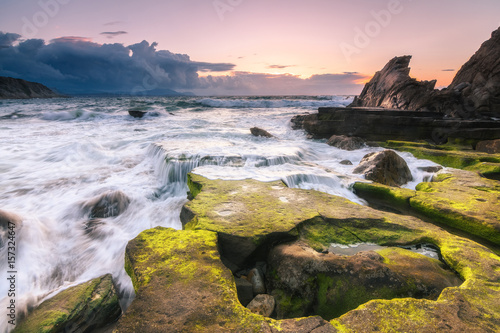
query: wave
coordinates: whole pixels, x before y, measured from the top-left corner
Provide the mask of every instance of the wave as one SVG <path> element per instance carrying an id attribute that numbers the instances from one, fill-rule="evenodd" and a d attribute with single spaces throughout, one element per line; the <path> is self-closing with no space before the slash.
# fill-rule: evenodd
<path id="1" fill-rule="evenodd" d="M 344 107 L 352 103 L 354 97 L 346 96 L 334 96 L 327 100 L 323 95 L 319 98 L 309 99 L 249 99 L 245 98 L 239 99 L 205 98 L 197 100 L 199 104 L 206 107 L 219 108 L 307 108 L 330 107 Z"/>

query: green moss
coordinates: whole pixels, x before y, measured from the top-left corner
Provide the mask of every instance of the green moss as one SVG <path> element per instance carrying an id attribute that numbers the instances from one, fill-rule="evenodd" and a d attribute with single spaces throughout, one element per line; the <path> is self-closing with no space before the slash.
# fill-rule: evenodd
<path id="1" fill-rule="evenodd" d="M 201 192 L 202 188 L 202 184 L 201 184 L 197 182 L 192 179 L 193 178 L 191 174 L 188 174 L 187 177 L 187 183 L 189 190 L 190 194 L 190 198 L 193 199 Z"/>
<path id="2" fill-rule="evenodd" d="M 389 200 L 393 205 L 393 207 L 399 208 L 406 211 L 409 207 L 409 199 L 415 195 L 414 191 L 408 189 L 391 187 L 386 185 L 375 183 L 368 183 L 356 182 L 354 185 L 354 189 L 357 194 L 362 197 L 384 202 Z"/>
<path id="3" fill-rule="evenodd" d="M 480 171 L 482 167 L 480 162 L 500 163 L 500 156 L 477 152 L 471 150 L 470 146 L 452 145 L 446 145 L 438 146 L 421 143 L 394 141 L 388 141 L 384 143 L 380 143 L 380 145 L 386 148 L 396 149 L 402 151 L 410 152 L 416 157 L 420 159 L 427 159 L 446 167 L 461 169 L 466 169 L 473 171 Z"/>
<path id="4" fill-rule="evenodd" d="M 19 333 L 30 332 L 60 332 L 79 322 L 85 322 L 91 317 L 95 328 L 101 327 L 116 319 L 121 312 L 118 301 L 118 297 L 115 293 L 110 274 L 105 276 L 98 278 L 65 290 L 56 295 L 52 298 L 45 301 L 40 305 L 17 325 L 13 332 Z"/>
<path id="5" fill-rule="evenodd" d="M 308 300 L 303 298 L 299 296 L 295 296 L 287 294 L 284 290 L 278 289 L 273 289 L 273 295 L 275 298 L 277 306 L 276 307 L 278 318 L 298 318 L 302 317 L 307 316 L 313 300 Z"/>

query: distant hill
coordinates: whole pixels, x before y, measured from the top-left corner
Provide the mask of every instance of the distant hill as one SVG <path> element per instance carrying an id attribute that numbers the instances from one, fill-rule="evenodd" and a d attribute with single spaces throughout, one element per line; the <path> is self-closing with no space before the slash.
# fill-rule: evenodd
<path id="1" fill-rule="evenodd" d="M 41 98 L 46 98 L 59 97 L 60 95 L 56 93 L 42 84 L 9 77 L 4 77 L 0 76 L 0 99 L 18 99 Z"/>

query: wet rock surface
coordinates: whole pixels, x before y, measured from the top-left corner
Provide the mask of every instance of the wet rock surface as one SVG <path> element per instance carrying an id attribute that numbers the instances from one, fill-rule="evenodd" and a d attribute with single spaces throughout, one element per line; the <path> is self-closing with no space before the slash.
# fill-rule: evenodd
<path id="1" fill-rule="evenodd" d="M 106 218 L 111 217 L 115 217 L 123 213 L 128 207 L 130 203 L 130 200 L 126 194 L 120 191 L 108 191 L 86 202 L 82 205 L 82 209 L 87 216 L 91 219 Z"/>
<path id="2" fill-rule="evenodd" d="M 334 135 L 328 140 L 327 144 L 331 146 L 336 147 L 340 149 L 351 151 L 363 148 L 365 145 L 365 143 L 363 139 L 356 137 L 351 137 Z"/>
<path id="3" fill-rule="evenodd" d="M 363 251 L 351 256 L 343 256 L 319 253 L 300 243 L 277 246 L 271 250 L 268 261 L 272 272 L 270 284 L 273 290 L 272 294 L 277 298 L 277 315 L 278 319 L 302 317 L 317 314 L 328 320 L 335 318 L 373 299 L 388 299 L 410 297 L 417 298 L 436 299 L 444 288 L 461 285 L 462 281 L 440 261 L 400 248 L 388 248 L 376 251 Z"/>
<path id="4" fill-rule="evenodd" d="M 41 304 L 31 313 L 25 318 L 19 322 L 13 332 L 18 333 L 47 332 L 92 332 L 97 329 L 102 328 L 117 320 L 122 312 L 118 300 L 118 296 L 112 281 L 111 275 L 106 275 L 101 277 L 65 290 Z"/>
<path id="5" fill-rule="evenodd" d="M 265 130 L 257 127 L 254 127 L 250 129 L 252 135 L 257 136 L 255 137 L 260 137 L 273 138 L 274 136 Z"/>
<path id="6" fill-rule="evenodd" d="M 365 178 L 379 183 L 391 186 L 400 186 L 407 183 L 413 179 L 412 175 L 405 160 L 392 150 L 385 150 L 380 152 L 371 153 L 364 156 L 360 163 L 353 171 L 354 174 L 361 174 L 365 175 Z"/>

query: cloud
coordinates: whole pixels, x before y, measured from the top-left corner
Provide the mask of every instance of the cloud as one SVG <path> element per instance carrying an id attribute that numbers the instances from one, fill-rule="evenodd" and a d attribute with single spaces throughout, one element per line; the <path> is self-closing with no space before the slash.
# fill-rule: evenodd
<path id="1" fill-rule="evenodd" d="M 192 91 L 201 95 L 310 95 L 346 95 L 359 94 L 364 86 L 360 83 L 365 81 L 370 78 L 358 73 L 314 75 L 308 78 L 304 79 L 298 76 L 290 74 L 275 74 L 243 72 L 234 72 L 230 75 L 220 76 L 212 76 L 200 77 L 200 87 Z"/>
<path id="2" fill-rule="evenodd" d="M 444 69 L 441 71 L 446 72 L 455 72 L 455 69 Z"/>
<path id="3" fill-rule="evenodd" d="M 117 25 L 124 23 L 121 21 L 111 21 L 113 22 L 108 22 L 102 25 L 106 26 L 110 26 Z"/>
<path id="4" fill-rule="evenodd" d="M 190 90 L 200 86 L 198 71 L 213 72 L 228 71 L 234 68 L 234 64 L 224 63 L 196 62 L 191 60 L 189 56 L 184 54 L 177 54 L 164 50 L 156 50 L 157 43 L 150 44 L 146 41 L 128 46 L 121 44 L 98 44 L 85 37 L 68 36 L 54 39 L 47 44 L 42 40 L 36 39 L 26 40 L 15 46 L 10 42 L 7 48 L 0 49 L 0 75 L 16 77 L 32 81 L 40 82 L 61 92 L 69 94 L 88 93 L 140 93 L 150 90 L 173 89 Z M 2 40 L 10 41 L 17 36 L 7 38 L 2 34 Z"/>
<path id="5" fill-rule="evenodd" d="M 13 45 L 13 43 L 20 39 L 21 37 L 21 35 L 14 33 L 4 33 L 0 31 L 0 49 L 3 48 L 7 48 Z"/>
<path id="6" fill-rule="evenodd" d="M 292 65 L 271 65 L 266 68 L 273 69 L 285 69 L 291 67 L 295 67 Z"/>
<path id="7" fill-rule="evenodd" d="M 85 37 L 69 36 L 53 39 L 48 43 L 40 39 L 21 40 L 18 34 L 0 33 L 0 45 L 5 45 L 0 50 L 0 76 L 9 76 L 42 83 L 63 93 L 70 94 L 108 93 L 141 94 L 150 91 L 158 92 L 172 90 L 183 92 L 188 91 L 201 95 L 314 95 L 357 94 L 363 89 L 362 83 L 369 78 L 357 72 L 347 73 L 314 75 L 306 79 L 290 74 L 275 74 L 234 71 L 235 65 L 231 63 L 217 63 L 194 61 L 186 54 L 173 53 L 167 50 L 157 50 L 158 44 L 145 41 L 128 46 L 118 43 L 98 44 Z"/>
<path id="8" fill-rule="evenodd" d="M 103 32 L 99 34 L 106 36 L 109 39 L 111 39 L 117 36 L 124 35 L 129 33 L 125 31 L 117 31 L 115 32 Z"/>

